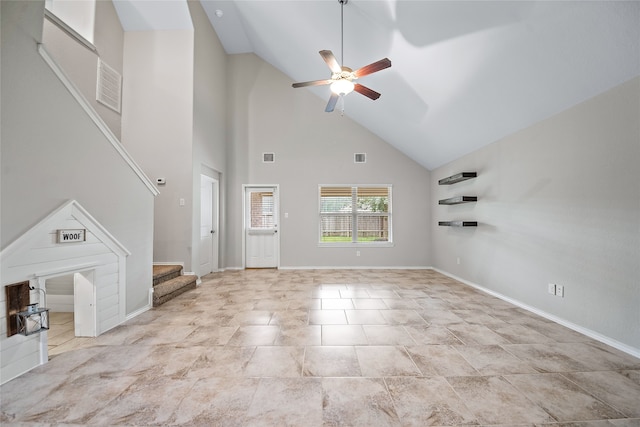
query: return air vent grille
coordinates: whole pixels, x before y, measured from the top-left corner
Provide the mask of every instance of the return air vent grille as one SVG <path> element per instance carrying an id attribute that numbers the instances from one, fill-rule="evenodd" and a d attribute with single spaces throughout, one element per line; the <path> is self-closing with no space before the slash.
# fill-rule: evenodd
<path id="1" fill-rule="evenodd" d="M 271 153 L 273 152 L 269 153 L 263 153 L 263 163 L 274 163 L 275 161 L 275 153 Z"/>
<path id="2" fill-rule="evenodd" d="M 122 76 L 114 69 L 100 59 L 98 61 L 98 69 L 96 95 L 96 101 L 119 113 L 121 112 L 121 98 Z"/>
<path id="3" fill-rule="evenodd" d="M 354 163 L 366 163 L 366 153 L 355 153 L 354 156 Z"/>

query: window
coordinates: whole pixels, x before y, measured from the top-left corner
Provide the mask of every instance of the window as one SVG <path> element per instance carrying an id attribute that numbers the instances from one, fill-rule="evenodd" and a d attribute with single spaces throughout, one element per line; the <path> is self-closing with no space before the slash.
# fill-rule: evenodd
<path id="1" fill-rule="evenodd" d="M 391 186 L 319 186 L 319 224 L 320 232 L 319 243 L 324 244 L 378 244 L 391 242 Z"/>
<path id="2" fill-rule="evenodd" d="M 251 205 L 251 223 L 250 227 L 255 229 L 272 228 L 274 227 L 274 220 L 273 213 L 274 203 L 273 192 L 252 192 L 250 201 Z"/>

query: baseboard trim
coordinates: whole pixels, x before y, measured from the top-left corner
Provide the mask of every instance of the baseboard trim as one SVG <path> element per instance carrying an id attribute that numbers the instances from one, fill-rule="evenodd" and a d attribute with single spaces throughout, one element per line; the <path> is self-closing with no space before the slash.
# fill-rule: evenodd
<path id="1" fill-rule="evenodd" d="M 280 266 L 279 269 L 282 270 L 426 270 L 433 269 L 433 267 L 427 266 Z"/>
<path id="2" fill-rule="evenodd" d="M 125 321 L 131 320 L 139 315 L 143 314 L 144 312 L 149 311 L 152 307 L 151 303 L 148 305 L 131 313 L 126 316 Z M 150 293 L 150 298 L 152 298 L 152 293 L 153 295 L 152 289 Z"/>
<path id="3" fill-rule="evenodd" d="M 483 292 L 507 302 L 535 314 L 552 321 L 598 341 L 617 349 L 634 357 L 640 358 L 640 349 L 628 345 L 589 329 L 573 323 L 567 320 L 554 315 L 492 290 L 462 278 L 440 269 L 434 268 L 435 271 Z"/>

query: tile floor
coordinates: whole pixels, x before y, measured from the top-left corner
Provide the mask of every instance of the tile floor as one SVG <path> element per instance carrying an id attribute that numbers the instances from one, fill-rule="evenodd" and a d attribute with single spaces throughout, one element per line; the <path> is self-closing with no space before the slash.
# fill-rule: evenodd
<path id="1" fill-rule="evenodd" d="M 75 340 L 74 323 L 74 313 L 70 312 L 50 312 L 49 317 L 48 348 L 49 356 L 52 357 L 65 351 L 66 348 L 74 345 L 69 342 Z"/>
<path id="2" fill-rule="evenodd" d="M 63 340 L 62 333 L 50 337 L 53 355 L 50 362 L 2 386 L 0 422 L 3 426 L 109 425 L 268 426 L 369 426 L 538 425 L 602 427 L 640 426 L 640 360 L 429 270 L 357 270 L 303 271 L 251 270 L 217 273 L 204 277 L 201 286 L 96 338 Z"/>

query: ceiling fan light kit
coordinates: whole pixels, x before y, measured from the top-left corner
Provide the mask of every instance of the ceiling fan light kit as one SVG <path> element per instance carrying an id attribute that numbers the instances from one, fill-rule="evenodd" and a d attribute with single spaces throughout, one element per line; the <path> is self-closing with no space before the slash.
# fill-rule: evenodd
<path id="1" fill-rule="evenodd" d="M 351 93 L 354 89 L 355 84 L 351 81 L 346 79 L 341 79 L 333 82 L 330 87 L 332 92 L 338 95 L 345 95 Z"/>
<path id="2" fill-rule="evenodd" d="M 391 61 L 387 58 L 382 59 L 354 71 L 350 68 L 339 64 L 331 50 L 320 50 L 320 54 L 328 66 L 332 73 L 330 79 L 295 83 L 291 86 L 294 88 L 324 85 L 329 85 L 332 93 L 325 109 L 326 112 L 332 112 L 339 98 L 355 91 L 373 100 L 379 99 L 381 94 L 367 87 L 353 81 L 357 79 L 384 69 L 391 67 Z M 338 0 L 341 6 L 341 40 L 342 60 L 344 63 L 344 5 L 348 3 L 348 0 Z"/>

